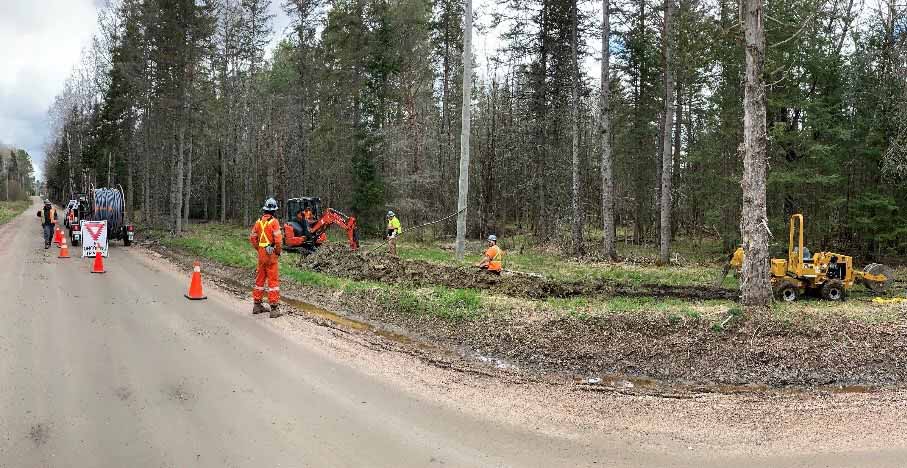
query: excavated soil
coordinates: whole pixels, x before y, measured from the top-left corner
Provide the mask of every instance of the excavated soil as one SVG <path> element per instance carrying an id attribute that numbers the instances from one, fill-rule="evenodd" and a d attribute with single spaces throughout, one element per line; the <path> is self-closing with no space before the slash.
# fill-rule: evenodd
<path id="1" fill-rule="evenodd" d="M 685 389 L 696 391 L 763 391 L 770 388 L 794 387 L 857 390 L 885 387 L 900 387 L 907 383 L 907 307 L 901 305 L 896 320 L 876 323 L 852 320 L 842 316 L 829 316 L 820 321 L 793 322 L 759 314 L 748 319 L 735 318 L 718 330 L 704 320 L 671 321 L 655 314 L 613 315 L 583 319 L 536 311 L 500 311 L 474 318 L 451 320 L 429 315 L 407 313 L 388 306 L 375 290 L 337 291 L 286 283 L 282 285 L 282 296 L 301 303 L 312 304 L 367 325 L 370 330 L 392 330 L 407 340 L 395 340 L 413 348 L 442 350 L 517 372 L 546 376 L 558 375 L 599 386 L 617 384 L 619 388 L 636 387 L 631 393 L 656 388 L 659 394 Z M 523 291 L 527 298 L 540 283 L 537 279 L 509 282 L 506 277 L 495 278 L 421 262 L 402 262 L 384 257 L 380 263 L 364 262 L 359 255 L 347 255 L 347 262 L 361 261 L 362 274 L 355 274 L 355 268 L 329 267 L 323 255 L 305 259 L 317 271 L 354 278 L 404 283 L 427 284 L 418 271 L 436 271 L 427 277 L 456 279 L 455 274 L 466 274 L 466 282 L 449 283 L 458 287 L 479 287 L 496 291 Z M 206 278 L 245 296 L 254 276 L 252 270 L 205 263 Z M 150 248 L 187 267 L 189 255 L 151 243 Z M 570 289 L 555 289 L 559 295 Z"/>
<path id="2" fill-rule="evenodd" d="M 447 266 L 418 260 L 404 260 L 381 253 L 367 253 L 353 252 L 341 246 L 324 246 L 315 254 L 298 258 L 298 266 L 334 276 L 357 280 L 365 280 L 421 286 L 439 285 L 454 288 L 483 289 L 497 294 L 530 299 L 563 298 L 582 296 L 626 296 L 669 297 L 700 300 L 713 299 L 737 300 L 739 293 L 735 290 L 702 286 L 673 286 L 653 284 L 644 284 L 637 286 L 605 281 L 555 281 L 539 275 L 505 271 L 502 275 L 495 275 L 470 267 Z"/>
<path id="3" fill-rule="evenodd" d="M 568 317 L 513 322 L 505 318 L 483 318 L 455 323 L 431 318 L 407 316 L 379 307 L 367 298 L 358 298 L 362 303 L 352 308 L 372 320 L 396 324 L 437 341 L 464 346 L 483 356 L 495 357 L 518 366 L 546 372 L 557 372 L 594 379 L 617 375 L 641 377 L 687 385 L 779 386 L 891 386 L 907 383 L 907 312 L 898 324 L 871 324 L 835 319 L 820 325 L 796 325 L 769 318 L 755 318 L 721 331 L 714 331 L 709 324 L 697 321 L 673 325 L 664 319 L 642 315 L 638 317 L 619 315 L 582 320 Z"/>

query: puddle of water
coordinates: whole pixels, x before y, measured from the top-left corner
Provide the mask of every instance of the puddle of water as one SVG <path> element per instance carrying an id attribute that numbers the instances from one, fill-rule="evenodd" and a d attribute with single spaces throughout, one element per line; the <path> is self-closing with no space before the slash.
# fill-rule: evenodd
<path id="1" fill-rule="evenodd" d="M 490 357 L 479 354 L 475 354 L 475 359 L 481 362 L 493 365 L 496 369 L 509 370 L 514 370 L 519 369 L 517 366 L 505 360 L 498 358 Z"/>
<path id="2" fill-rule="evenodd" d="M 657 387 L 659 383 L 657 380 L 644 377 L 633 377 L 625 375 L 613 374 L 607 374 L 605 375 L 585 378 L 577 377 L 573 379 L 574 383 L 581 384 L 605 386 L 617 388 L 643 388 L 648 389 Z"/>
<path id="3" fill-rule="evenodd" d="M 579 384 L 611 387 L 616 388 L 632 388 L 670 390 L 678 390 L 695 393 L 740 394 L 804 394 L 818 391 L 838 394 L 867 393 L 878 391 L 878 387 L 866 385 L 852 385 L 801 387 L 775 387 L 763 384 L 743 384 L 739 385 L 727 384 L 719 384 L 703 385 L 672 383 L 644 377 L 634 377 L 616 374 L 610 374 L 602 376 L 586 377 L 574 377 L 572 382 Z"/>
<path id="4" fill-rule="evenodd" d="M 379 328 L 367 323 L 349 318 L 320 307 L 305 302 L 287 298 L 281 298 L 282 301 L 311 316 L 322 318 L 328 321 L 356 331 L 365 332 L 370 332 L 389 340 L 406 345 L 419 345 L 420 347 L 427 346 L 415 340 L 408 336 Z"/>

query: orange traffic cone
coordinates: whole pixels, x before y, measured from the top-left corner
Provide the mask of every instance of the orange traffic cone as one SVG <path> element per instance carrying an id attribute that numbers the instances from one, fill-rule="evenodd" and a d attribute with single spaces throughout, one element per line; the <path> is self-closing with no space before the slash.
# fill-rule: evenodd
<path id="1" fill-rule="evenodd" d="M 188 294 L 183 295 L 190 300 L 202 300 L 208 298 L 203 293 L 201 281 L 200 265 L 199 261 L 195 261 L 190 283 Z"/>
<path id="2" fill-rule="evenodd" d="M 57 246 L 60 246 L 63 240 L 62 237 L 62 233 L 60 229 L 59 230 L 59 226 L 55 225 L 55 232 L 53 242 L 57 244 Z"/>
<path id="3" fill-rule="evenodd" d="M 92 268 L 91 273 L 105 273 L 103 261 L 103 256 L 101 252 L 96 250 L 94 263 Z"/>
<path id="4" fill-rule="evenodd" d="M 68 247 L 65 240 L 64 240 L 59 253 L 58 258 L 70 258 L 69 252 L 68 251 Z"/>

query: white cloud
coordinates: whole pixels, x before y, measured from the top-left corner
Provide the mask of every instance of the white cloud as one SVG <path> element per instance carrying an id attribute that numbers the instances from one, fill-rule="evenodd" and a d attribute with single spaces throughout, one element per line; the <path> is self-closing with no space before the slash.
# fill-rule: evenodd
<path id="1" fill-rule="evenodd" d="M 56 94 L 62 90 L 66 79 L 80 59 L 82 49 L 88 46 L 96 28 L 97 0 L 0 0 L 2 11 L 0 15 L 0 141 L 23 148 L 32 155 L 36 168 L 40 171 L 43 158 L 43 145 L 48 138 L 49 126 L 46 113 Z"/>

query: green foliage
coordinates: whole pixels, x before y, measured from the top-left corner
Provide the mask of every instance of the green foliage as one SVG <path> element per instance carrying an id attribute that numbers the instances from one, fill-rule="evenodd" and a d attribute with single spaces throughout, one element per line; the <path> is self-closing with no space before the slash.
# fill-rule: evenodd
<path id="1" fill-rule="evenodd" d="M 14 201 L 12 202 L 0 201 L 0 225 L 4 224 L 20 214 L 31 205 L 26 201 Z"/>
<path id="2" fill-rule="evenodd" d="M 466 320 L 479 317 L 483 312 L 483 302 L 479 292 L 472 290 L 437 287 L 427 290 L 413 290 L 397 287 L 381 289 L 377 297 L 383 306 L 404 313 L 417 316 L 431 316 L 453 321 Z"/>

